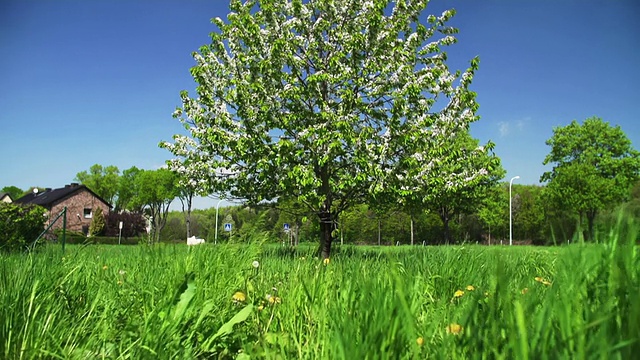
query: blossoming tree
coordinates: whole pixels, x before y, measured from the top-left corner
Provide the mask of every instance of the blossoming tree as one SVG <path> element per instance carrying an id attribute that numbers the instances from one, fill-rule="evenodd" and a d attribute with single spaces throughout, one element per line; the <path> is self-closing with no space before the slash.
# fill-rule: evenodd
<path id="1" fill-rule="evenodd" d="M 439 16 L 424 15 L 428 0 L 317 0 L 313 1 L 291 0 L 232 0 L 226 22 L 218 17 L 212 21 L 219 29 L 211 34 L 211 43 L 193 54 L 197 63 L 190 71 L 198 85 L 195 98 L 185 91 L 181 93 L 182 105 L 174 114 L 184 125 L 190 135 L 176 135 L 173 142 L 160 143 L 183 161 L 173 162 L 196 168 L 195 173 L 207 173 L 208 191 L 224 192 L 256 202 L 292 195 L 318 216 L 321 224 L 320 254 L 326 259 L 330 254 L 334 219 L 345 209 L 381 195 L 406 196 L 411 188 L 406 181 L 413 176 L 438 177 L 451 188 L 464 185 L 465 179 L 483 175 L 480 168 L 462 175 L 430 172 L 434 163 L 444 170 L 444 164 L 471 160 L 475 153 L 464 154 L 446 151 L 458 132 L 467 131 L 470 123 L 477 120 L 475 94 L 468 89 L 479 62 L 474 58 L 465 72 L 451 72 L 446 63 L 447 57 L 442 48 L 456 42 L 456 29 L 446 25 L 455 11 L 446 11 Z"/>

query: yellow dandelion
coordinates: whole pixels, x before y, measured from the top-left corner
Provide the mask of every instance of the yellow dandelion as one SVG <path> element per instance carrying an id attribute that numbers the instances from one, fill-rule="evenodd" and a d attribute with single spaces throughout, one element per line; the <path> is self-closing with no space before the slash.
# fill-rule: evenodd
<path id="1" fill-rule="evenodd" d="M 258 307 L 258 311 L 262 311 L 264 309 L 264 305 L 259 305 Z"/>
<path id="2" fill-rule="evenodd" d="M 424 344 L 424 340 L 423 337 L 418 337 L 416 340 L 416 342 L 418 346 L 422 346 Z"/>
<path id="3" fill-rule="evenodd" d="M 523 295 L 527 293 L 529 290 L 529 289 L 525 287 L 525 289 L 524 287 L 521 291 L 521 295 L 522 293 Z"/>
<path id="4" fill-rule="evenodd" d="M 535 277 L 534 280 L 538 282 L 542 282 L 543 280 L 543 278 L 539 276 Z"/>
<path id="5" fill-rule="evenodd" d="M 102 269 L 105 270 L 109 269 L 108 268 L 108 266 L 107 265 L 103 265 Z"/>
<path id="6" fill-rule="evenodd" d="M 268 299 L 269 303 L 272 304 L 280 304 L 281 302 L 281 298 L 277 296 L 269 296 Z"/>
<path id="7" fill-rule="evenodd" d="M 552 283 L 551 282 L 547 280 L 543 280 L 542 283 L 543 285 L 550 286 Z"/>
<path id="8" fill-rule="evenodd" d="M 458 298 L 463 296 L 464 295 L 464 291 L 460 290 L 456 290 L 458 291 L 455 291 L 453 296 L 455 297 L 453 298 Z"/>
<path id="9" fill-rule="evenodd" d="M 472 285 L 468 285 L 466 288 L 467 291 L 474 291 L 475 289 L 476 288 Z"/>
<path id="10" fill-rule="evenodd" d="M 323 263 L 325 266 L 329 264 L 330 263 L 330 259 L 329 258 L 325 258 L 323 261 Z"/>
<path id="11" fill-rule="evenodd" d="M 246 296 L 244 292 L 240 291 L 236 291 L 233 295 L 232 298 L 234 302 L 242 302 L 246 301 Z"/>
<path id="12" fill-rule="evenodd" d="M 447 333 L 451 334 L 456 335 L 460 334 L 463 330 L 463 327 L 460 325 L 456 323 L 449 324 L 446 328 Z"/>

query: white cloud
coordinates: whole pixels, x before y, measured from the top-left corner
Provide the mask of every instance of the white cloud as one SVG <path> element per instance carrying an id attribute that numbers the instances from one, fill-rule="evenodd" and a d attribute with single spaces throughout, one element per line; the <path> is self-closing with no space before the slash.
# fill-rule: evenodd
<path id="1" fill-rule="evenodd" d="M 507 122 L 502 121 L 498 123 L 500 135 L 502 137 L 504 137 L 508 135 L 510 131 L 509 123 Z"/>
<path id="2" fill-rule="evenodd" d="M 501 137 L 505 137 L 513 133 L 520 133 L 524 132 L 527 125 L 530 121 L 532 117 L 525 117 L 520 119 L 511 121 L 502 121 L 498 122 L 498 130 Z"/>

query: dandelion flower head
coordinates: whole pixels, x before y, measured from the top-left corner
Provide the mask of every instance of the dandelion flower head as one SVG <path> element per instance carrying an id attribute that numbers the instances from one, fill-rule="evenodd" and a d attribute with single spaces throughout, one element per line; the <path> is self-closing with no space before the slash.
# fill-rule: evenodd
<path id="1" fill-rule="evenodd" d="M 240 291 L 236 291 L 233 295 L 232 298 L 234 302 L 242 302 L 246 301 L 246 296 L 244 292 Z"/>
<path id="2" fill-rule="evenodd" d="M 456 335 L 460 334 L 463 330 L 463 327 L 460 325 L 456 323 L 449 324 L 446 328 L 447 333 Z"/>

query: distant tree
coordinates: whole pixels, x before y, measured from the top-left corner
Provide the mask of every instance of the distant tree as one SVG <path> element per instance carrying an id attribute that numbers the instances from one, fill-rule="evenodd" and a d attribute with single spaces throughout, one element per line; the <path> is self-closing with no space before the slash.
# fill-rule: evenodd
<path id="1" fill-rule="evenodd" d="M 633 148 L 631 142 L 619 126 L 613 127 L 599 118 L 593 117 L 585 120 L 582 125 L 574 120 L 569 126 L 555 128 L 553 136 L 546 142 L 551 148 L 551 152 L 546 157 L 543 164 L 554 164 L 552 171 L 543 173 L 540 181 L 548 181 L 547 194 L 552 201 L 566 209 L 573 209 L 578 216 L 577 230 L 579 236 L 582 240 L 583 221 L 586 216 L 587 227 L 584 237 L 588 240 L 593 238 L 594 221 L 599 210 L 619 204 L 629 197 L 629 188 L 638 180 L 640 172 L 640 153 Z"/>
<path id="2" fill-rule="evenodd" d="M 14 200 L 15 200 L 21 197 L 25 194 L 25 191 L 15 186 L 4 186 L 0 191 L 9 194 L 10 197 Z"/>
<path id="3" fill-rule="evenodd" d="M 425 159 L 420 161 L 428 162 L 426 170 L 416 164 L 411 164 L 411 176 L 400 180 L 403 182 L 401 194 L 402 201 L 411 208 L 426 209 L 438 214 L 443 224 L 443 242 L 448 243 L 452 240 L 449 225 L 450 221 L 458 214 L 467 214 L 475 212 L 492 189 L 504 175 L 500 160 L 492 151 L 494 145 L 490 142 L 484 146 L 479 145 L 479 141 L 471 137 L 468 131 L 461 131 L 452 139 L 441 146 L 439 151 L 443 153 L 442 157 L 457 161 L 442 161 L 438 159 Z"/>
<path id="4" fill-rule="evenodd" d="M 545 214 L 542 201 L 542 187 L 535 185 L 522 185 L 518 184 L 513 186 L 513 237 L 523 240 L 529 240 L 537 243 L 543 238 L 543 229 L 545 220 L 544 215 Z"/>
<path id="5" fill-rule="evenodd" d="M 177 177 L 178 197 L 182 206 L 182 211 L 185 217 L 186 233 L 187 238 L 191 236 L 191 215 L 194 196 L 204 196 L 208 195 L 207 184 L 207 178 L 209 174 L 205 173 L 202 167 L 195 167 L 189 166 L 190 159 L 178 158 L 167 162 L 170 168 L 175 172 Z"/>
<path id="6" fill-rule="evenodd" d="M 142 170 L 134 166 L 123 171 L 118 181 L 118 193 L 114 211 L 119 212 L 126 210 L 137 212 L 142 212 L 141 208 L 133 206 L 132 200 L 133 200 L 137 193 L 136 182 L 136 177 Z"/>
<path id="7" fill-rule="evenodd" d="M 493 243 L 491 238 L 495 239 L 495 234 L 501 234 L 504 238 L 504 231 L 508 226 L 508 220 L 509 216 L 508 211 L 508 191 L 505 190 L 505 186 L 501 183 L 487 189 L 486 197 L 482 200 L 477 209 L 476 213 L 480 222 L 488 235 L 487 239 L 489 244 Z"/>
<path id="8" fill-rule="evenodd" d="M 169 207 L 172 202 L 178 195 L 177 177 L 175 173 L 167 169 L 162 168 L 157 170 L 143 170 L 136 175 L 135 181 L 136 195 L 131 201 L 132 207 L 137 208 L 141 208 L 151 217 L 151 236 L 152 242 L 159 242 L 160 232 L 166 223 Z"/>
<path id="9" fill-rule="evenodd" d="M 475 93 L 468 89 L 480 60 L 472 59 L 470 68 L 463 73 L 449 71 L 444 47 L 455 43 L 457 30 L 445 24 L 456 12 L 450 9 L 438 17 L 423 15 L 428 1 L 353 0 L 337 1 L 248 1 L 231 1 L 228 23 L 219 18 L 213 20 L 220 30 L 211 34 L 212 42 L 194 55 L 197 65 L 190 70 L 199 86 L 195 98 L 182 91 L 183 106 L 173 114 L 185 125 L 191 136 L 175 135 L 173 143 L 162 142 L 161 146 L 188 160 L 189 166 L 203 168 L 208 175 L 208 186 L 213 191 L 225 191 L 254 203 L 286 196 L 295 197 L 318 217 L 321 229 L 320 252 L 326 259 L 330 254 L 334 221 L 341 212 L 396 184 L 392 179 L 413 172 L 429 174 L 428 163 L 470 161 L 455 153 L 442 153 L 441 147 L 476 120 Z M 477 173 L 467 173 L 455 184 L 463 184 L 466 177 L 476 177 Z M 406 167 L 411 156 L 423 159 Z"/>
<path id="10" fill-rule="evenodd" d="M 115 166 L 108 166 L 104 167 L 98 164 L 95 164 L 90 168 L 89 172 L 85 171 L 77 173 L 75 179 L 90 189 L 109 203 L 113 205 L 118 193 L 119 169 Z"/>

